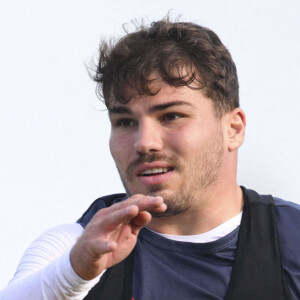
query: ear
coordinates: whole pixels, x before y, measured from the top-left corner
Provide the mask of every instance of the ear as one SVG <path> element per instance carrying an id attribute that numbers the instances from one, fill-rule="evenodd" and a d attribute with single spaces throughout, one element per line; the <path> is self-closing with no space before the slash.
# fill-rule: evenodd
<path id="1" fill-rule="evenodd" d="M 235 108 L 235 109 L 227 114 L 226 115 L 226 129 L 227 143 L 228 149 L 230 152 L 238 149 L 243 143 L 245 135 L 246 119 L 245 113 L 244 113 L 242 109 L 238 108 Z"/>

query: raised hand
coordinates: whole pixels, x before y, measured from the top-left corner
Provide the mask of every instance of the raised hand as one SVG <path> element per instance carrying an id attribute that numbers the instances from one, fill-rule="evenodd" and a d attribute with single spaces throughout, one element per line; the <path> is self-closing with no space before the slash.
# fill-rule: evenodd
<path id="1" fill-rule="evenodd" d="M 161 196 L 155 197 L 147 196 L 137 194 L 123 201 L 101 210 L 97 212 L 86 228 L 82 235 L 72 249 L 70 255 L 71 264 L 75 272 L 82 278 L 86 280 L 90 280 L 98 276 L 104 270 L 118 263 L 127 257 L 133 249 L 136 243 L 138 234 L 141 228 L 147 225 L 151 221 L 151 216 L 150 212 L 160 213 L 166 210 L 166 207 Z"/>

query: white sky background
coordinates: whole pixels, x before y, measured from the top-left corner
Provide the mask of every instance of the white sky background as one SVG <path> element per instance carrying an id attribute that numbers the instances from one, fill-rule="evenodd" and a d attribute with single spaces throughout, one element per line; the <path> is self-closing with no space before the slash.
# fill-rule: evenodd
<path id="1" fill-rule="evenodd" d="M 1 0 L 0 5 L 0 209 L 1 226 L 0 237 L 0 288 L 4 287 L 12 276 L 23 252 L 34 238 L 49 227 L 76 221 L 93 200 L 102 195 L 124 191 L 109 153 L 108 144 L 110 127 L 104 107 L 95 96 L 95 85 L 90 79 L 85 68 L 85 63 L 89 63 L 93 57 L 97 57 L 97 48 L 101 37 L 119 36 L 123 34 L 122 24 L 142 17 L 150 21 L 161 19 L 170 9 L 173 16 L 182 15 L 181 20 L 197 22 L 214 30 L 229 49 L 237 65 L 240 82 L 241 107 L 245 110 L 247 117 L 247 135 L 245 143 L 240 151 L 239 174 L 238 179 L 239 183 L 262 193 L 268 193 L 300 203 L 296 192 L 299 186 L 300 161 L 298 157 L 300 152 L 300 98 L 298 89 L 300 80 L 300 0 L 254 0 L 250 1 L 232 0 L 166 0 L 139 1 L 69 0 L 27 1 Z"/>

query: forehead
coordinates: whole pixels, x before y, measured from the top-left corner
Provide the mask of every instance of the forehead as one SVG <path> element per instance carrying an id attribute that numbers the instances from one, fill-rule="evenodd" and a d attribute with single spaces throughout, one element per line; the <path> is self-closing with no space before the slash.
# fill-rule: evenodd
<path id="1" fill-rule="evenodd" d="M 206 108 L 212 109 L 212 101 L 204 95 L 202 91 L 198 89 L 194 89 L 186 86 L 178 87 L 171 86 L 161 81 L 153 81 L 151 84 L 151 88 L 154 94 L 155 95 L 147 95 L 139 96 L 137 95 L 131 98 L 131 100 L 127 103 L 123 104 L 119 102 L 116 102 L 108 109 L 110 114 L 115 113 L 122 113 L 138 111 L 147 111 L 154 112 L 158 110 L 166 109 L 170 107 L 174 107 L 176 106 L 184 108 L 184 107 L 191 108 L 199 110 L 208 109 Z"/>

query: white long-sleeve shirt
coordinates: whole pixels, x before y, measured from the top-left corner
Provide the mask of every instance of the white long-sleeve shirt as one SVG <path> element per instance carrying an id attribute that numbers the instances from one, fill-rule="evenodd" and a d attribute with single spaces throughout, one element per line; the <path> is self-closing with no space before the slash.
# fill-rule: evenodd
<path id="1" fill-rule="evenodd" d="M 97 283 L 104 272 L 94 279 L 89 281 L 84 280 L 77 275 L 72 268 L 69 257 L 70 251 L 73 246 L 84 230 L 80 224 L 73 224 L 61 225 L 47 231 L 38 237 L 30 246 L 26 251 L 21 259 L 14 277 L 5 289 L 0 292 L 0 300 L 82 300 L 93 286 Z M 190 236 L 179 236 L 163 235 L 164 237 L 178 241 L 202 243 L 210 242 L 218 239 L 228 234 L 239 226 L 242 216 L 242 212 L 224 223 L 208 232 L 202 234 Z"/>
<path id="2" fill-rule="evenodd" d="M 5 289 L 0 292 L 0 300 L 62 300 L 66 299 L 71 300 L 80 300 L 85 297 L 90 289 L 99 281 L 99 277 L 89 281 L 84 280 L 77 275 L 72 268 L 69 258 L 69 254 L 72 247 L 76 242 L 78 238 L 82 233 L 83 229 L 80 225 L 76 224 L 61 225 L 47 231 L 37 238 L 24 253 L 13 279 Z"/>

